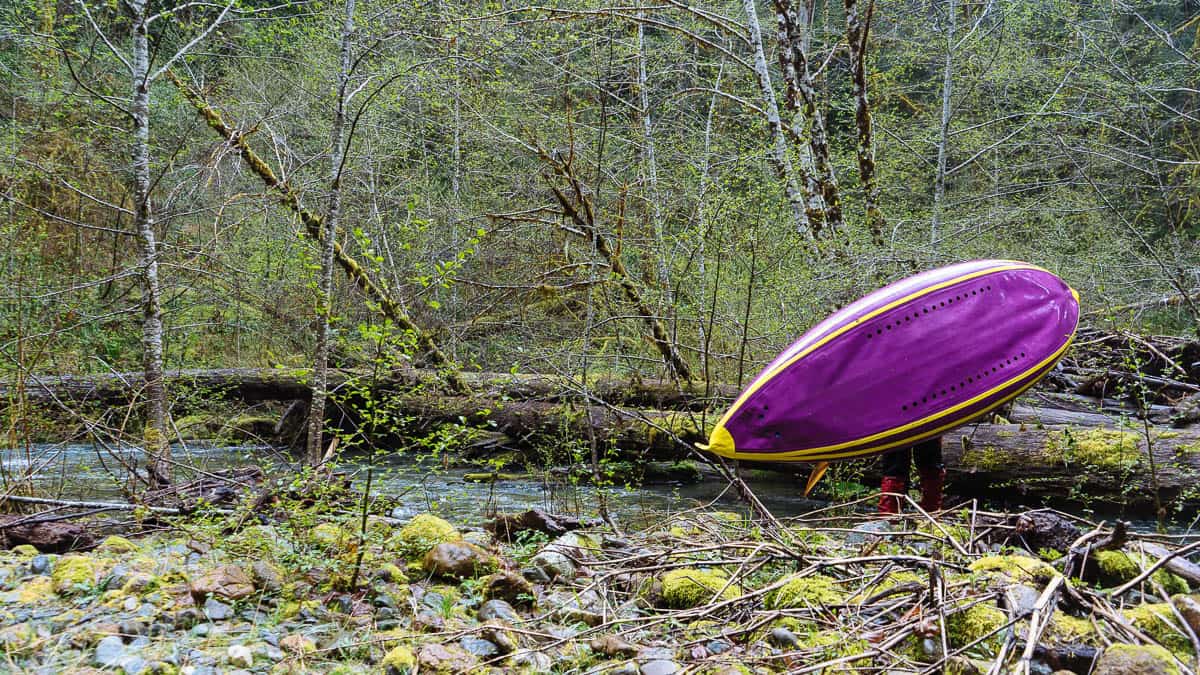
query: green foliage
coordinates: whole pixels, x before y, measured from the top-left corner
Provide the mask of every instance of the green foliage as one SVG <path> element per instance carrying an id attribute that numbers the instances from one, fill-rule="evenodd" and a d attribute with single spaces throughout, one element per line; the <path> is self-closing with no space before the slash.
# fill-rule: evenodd
<path id="1" fill-rule="evenodd" d="M 666 573 L 661 577 L 663 602 L 668 607 L 679 609 L 692 608 L 709 602 L 737 598 L 741 593 L 740 588 L 735 584 L 730 583 L 728 576 L 723 570 L 715 569 L 679 568 Z"/>

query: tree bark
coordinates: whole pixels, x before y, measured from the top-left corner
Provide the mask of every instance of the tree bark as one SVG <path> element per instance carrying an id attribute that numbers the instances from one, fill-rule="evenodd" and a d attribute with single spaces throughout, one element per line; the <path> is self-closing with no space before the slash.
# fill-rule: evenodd
<path id="1" fill-rule="evenodd" d="M 785 195 L 792 210 L 795 230 L 802 236 L 814 236 L 821 231 L 825 222 L 825 207 L 824 200 L 812 174 L 811 167 L 811 154 L 805 146 L 800 146 L 802 162 L 800 173 L 807 190 L 803 191 L 796 177 L 796 170 L 788 154 L 787 143 L 775 93 L 765 56 L 760 25 L 754 0 L 743 0 L 743 8 L 747 18 L 748 35 L 754 52 L 754 70 L 767 119 L 773 146 L 770 156 L 776 172 L 783 184 Z"/>
<path id="2" fill-rule="evenodd" d="M 938 239 L 945 193 L 946 172 L 949 138 L 949 126 L 951 118 L 951 94 L 953 69 L 954 35 L 956 23 L 956 0 L 948 0 L 946 43 L 943 71 L 942 104 L 937 148 L 938 152 L 935 179 L 933 213 L 931 217 L 930 242 L 935 244 Z"/>
<path id="3" fill-rule="evenodd" d="M 132 158 L 133 176 L 134 224 L 141 246 L 140 272 L 143 290 L 142 336 L 145 406 L 146 415 L 144 441 L 148 457 L 148 472 L 152 487 L 162 487 L 170 483 L 170 456 L 166 419 L 166 393 L 163 381 L 163 331 L 157 258 L 158 254 L 151 198 L 149 123 L 150 50 L 149 45 L 147 0 L 130 0 L 124 4 L 132 22 L 132 93 L 130 110 L 134 126 Z"/>
<path id="4" fill-rule="evenodd" d="M 875 174 L 875 156 L 873 142 L 873 125 L 867 88 L 865 57 L 871 20 L 874 9 L 874 0 L 868 0 L 865 16 L 860 14 L 858 0 L 843 0 L 846 16 L 849 53 L 855 103 L 855 118 L 858 140 L 856 153 L 860 179 L 864 194 L 865 218 L 874 246 L 883 246 L 883 232 L 886 222 L 879 204 L 880 191 Z"/>
<path id="5" fill-rule="evenodd" d="M 333 296 L 333 269 L 335 261 L 335 245 L 341 213 L 341 182 L 346 149 L 344 136 L 347 96 L 351 65 L 351 42 L 354 31 L 355 0 L 346 0 L 345 7 L 346 14 L 341 35 L 340 58 L 335 109 L 331 133 L 329 205 L 322 234 L 317 240 L 322 246 L 320 275 L 317 297 L 317 312 L 320 324 L 314 358 L 313 383 L 307 434 L 307 460 L 312 467 L 321 463 L 324 449 L 323 442 L 328 357 L 332 340 Z"/>
<path id="6" fill-rule="evenodd" d="M 548 172 L 543 175 L 565 214 L 578 229 L 573 232 L 586 238 L 594 244 L 597 251 L 608 264 L 611 272 L 620 285 L 626 298 L 637 310 L 643 321 L 650 330 L 651 340 L 673 375 L 684 382 L 691 379 L 691 369 L 676 348 L 663 322 L 653 310 L 627 271 L 621 258 L 599 230 L 595 221 L 595 212 L 587 191 L 575 175 L 570 164 L 553 157 L 543 149 L 539 149 L 540 158 L 553 169 L 554 174 L 567 181 L 571 193 L 569 197 Z"/>
<path id="7" fill-rule="evenodd" d="M 807 140 L 814 162 L 813 172 L 816 185 L 825 202 L 826 222 L 831 229 L 838 231 L 844 228 L 838 185 L 831 161 L 829 141 L 814 79 L 810 70 L 805 46 L 808 23 L 788 0 L 774 0 L 780 54 L 779 58 L 785 81 L 787 106 L 795 116 L 787 128 L 795 143 L 802 144 Z"/>

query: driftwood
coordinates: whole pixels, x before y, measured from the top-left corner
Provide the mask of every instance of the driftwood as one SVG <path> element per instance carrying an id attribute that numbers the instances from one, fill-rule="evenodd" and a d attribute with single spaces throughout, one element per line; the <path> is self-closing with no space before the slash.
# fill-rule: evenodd
<path id="1" fill-rule="evenodd" d="M 61 522 L 48 522 L 35 517 L 7 516 L 0 519 L 0 551 L 22 545 L 31 545 L 45 553 L 62 553 L 74 550 L 91 548 L 96 545 L 95 537 L 89 528 L 77 523 Z"/>

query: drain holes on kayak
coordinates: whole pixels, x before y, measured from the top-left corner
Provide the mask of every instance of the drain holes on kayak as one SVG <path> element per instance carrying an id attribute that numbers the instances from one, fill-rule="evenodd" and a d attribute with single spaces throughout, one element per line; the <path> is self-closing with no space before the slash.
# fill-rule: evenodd
<path id="1" fill-rule="evenodd" d="M 944 308 L 957 302 L 968 300 L 970 296 L 980 295 L 991 290 L 991 285 L 986 285 L 971 290 L 969 294 L 965 291 L 953 297 L 933 303 L 919 311 L 914 311 L 911 318 L 906 314 L 895 320 L 894 325 L 890 319 L 882 328 L 876 328 L 873 334 L 869 329 L 864 333 L 867 341 L 876 336 L 881 336 L 884 332 L 911 322 L 912 319 L 920 319 L 923 315 L 927 315 L 932 311 L 936 311 L 939 307 Z"/>
<path id="2" fill-rule="evenodd" d="M 919 400 L 914 400 L 909 404 L 902 404 L 902 411 L 914 410 L 932 401 L 936 401 L 939 396 L 944 398 L 951 394 L 967 389 L 967 386 L 981 382 L 992 373 L 1000 373 L 1006 366 L 1010 366 L 1027 356 L 1025 352 L 1020 352 L 1002 361 L 998 361 L 996 365 L 972 376 L 968 376 L 956 385 L 952 384 L 946 387 L 932 390 Z"/>

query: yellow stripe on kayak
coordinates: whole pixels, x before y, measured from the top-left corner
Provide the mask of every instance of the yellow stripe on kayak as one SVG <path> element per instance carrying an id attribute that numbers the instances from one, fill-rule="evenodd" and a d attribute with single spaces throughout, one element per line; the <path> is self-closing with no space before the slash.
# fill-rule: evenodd
<path id="1" fill-rule="evenodd" d="M 1037 266 L 1015 262 L 1010 265 L 1002 265 L 969 273 L 918 291 L 877 309 L 830 333 L 803 350 L 765 375 L 755 380 L 738 398 L 717 424 L 718 428 L 723 426 L 744 403 L 752 395 L 768 382 L 791 365 L 811 352 L 850 330 L 885 312 L 910 301 L 949 286 L 978 277 L 1005 271 L 1026 269 L 1051 273 Z"/>
<path id="2" fill-rule="evenodd" d="M 764 461 L 821 461 L 846 459 L 873 454 L 889 449 L 913 444 L 918 441 L 935 436 L 962 423 L 962 420 L 956 420 L 935 429 L 880 446 L 863 449 L 848 449 L 927 424 L 979 402 L 1059 359 L 1072 343 L 1075 335 L 1074 329 L 1062 347 L 1034 367 L 1007 381 L 960 404 L 905 425 L 880 432 L 864 438 L 833 445 L 783 452 L 738 452 L 731 434 L 720 424 L 713 429 L 709 445 L 700 448 L 728 458 Z M 1022 394 L 1037 382 L 1037 378 L 1015 392 L 999 400 L 996 407 Z M 844 453 L 833 452 L 848 448 Z"/>

